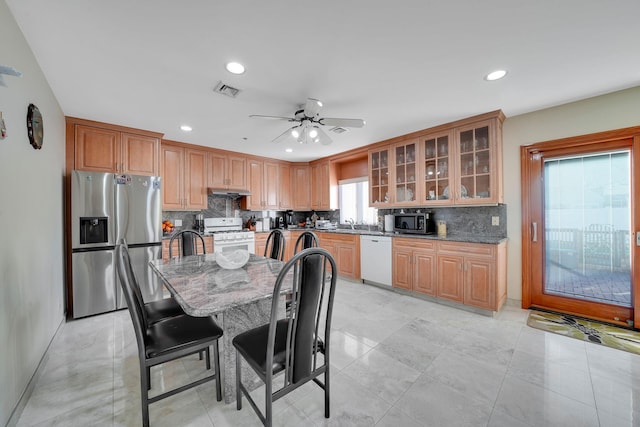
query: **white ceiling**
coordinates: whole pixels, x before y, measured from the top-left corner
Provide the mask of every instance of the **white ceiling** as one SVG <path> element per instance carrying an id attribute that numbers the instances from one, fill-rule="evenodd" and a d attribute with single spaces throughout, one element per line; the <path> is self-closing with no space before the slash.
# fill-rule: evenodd
<path id="1" fill-rule="evenodd" d="M 250 1 L 174 0 L 6 0 L 32 49 L 66 115 L 161 132 L 169 139 L 289 160 L 309 160 L 488 111 L 502 109 L 507 117 L 639 85 L 640 81 L 640 1 L 636 0 L 401 0 L 329 0 L 319 1 L 297 0 Z M 270 143 L 291 125 L 287 122 L 248 118 L 250 114 L 291 116 L 309 96 L 323 101 L 322 117 L 365 118 L 367 126 L 338 135 L 330 134 L 334 141 L 331 146 Z M 242 90 L 236 99 L 211 92 L 219 80 Z M 229 74 L 223 66 L 232 59 L 244 63 L 247 70 L 241 77 Z M 486 82 L 482 77 L 497 68 L 508 69 L 508 75 L 500 81 Z M 189 135 L 179 130 L 181 123 L 195 128 Z M 294 153 L 284 153 L 286 147 L 294 147 Z"/>

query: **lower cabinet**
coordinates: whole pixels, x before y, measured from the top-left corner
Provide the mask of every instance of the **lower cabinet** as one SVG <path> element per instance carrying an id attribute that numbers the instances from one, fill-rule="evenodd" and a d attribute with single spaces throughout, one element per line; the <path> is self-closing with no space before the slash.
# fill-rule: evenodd
<path id="1" fill-rule="evenodd" d="M 437 263 L 437 297 L 492 311 L 498 311 L 506 300 L 506 242 L 497 245 L 453 242 L 438 242 Z"/>
<path id="2" fill-rule="evenodd" d="M 268 237 L 272 231 L 266 231 L 264 232 L 259 232 L 255 233 L 255 254 L 263 257 Z M 286 262 L 290 258 L 290 254 L 292 250 L 290 247 L 291 245 L 291 233 L 286 230 L 282 230 L 285 238 L 285 248 L 284 261 Z"/>
<path id="3" fill-rule="evenodd" d="M 328 251 L 333 257 L 335 261 L 339 276 L 355 279 L 360 279 L 360 235 L 355 235 L 325 232 L 319 232 L 318 235 L 320 242 L 320 246 Z"/>
<path id="4" fill-rule="evenodd" d="M 162 260 L 169 260 L 169 247 L 170 239 L 168 238 L 162 240 Z M 207 254 L 213 253 L 214 247 L 213 240 L 213 236 L 204 236 L 205 250 Z M 172 252 L 174 257 L 179 254 L 178 242 L 176 238 L 173 243 Z M 197 251 L 198 254 L 201 254 L 202 252 L 199 244 Z"/>
<path id="5" fill-rule="evenodd" d="M 393 268 L 393 286 L 404 289 L 422 293 L 427 295 L 436 296 L 436 257 L 435 242 L 408 238 L 392 238 Z"/>
<path id="6" fill-rule="evenodd" d="M 506 241 L 498 245 L 441 241 L 393 237 L 393 286 L 399 288 L 491 311 L 498 311 L 506 300 Z"/>

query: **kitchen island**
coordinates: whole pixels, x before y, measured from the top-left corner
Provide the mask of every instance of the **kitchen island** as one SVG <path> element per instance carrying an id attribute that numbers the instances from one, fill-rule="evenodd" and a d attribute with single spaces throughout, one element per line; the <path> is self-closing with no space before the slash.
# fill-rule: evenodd
<path id="1" fill-rule="evenodd" d="M 215 260 L 215 254 L 193 256 L 177 257 L 170 260 L 155 260 L 150 262 L 151 267 L 186 313 L 192 316 L 214 316 L 220 322 L 224 332 L 221 351 L 223 365 L 221 369 L 225 403 L 235 401 L 235 351 L 231 340 L 240 333 L 269 322 L 273 289 L 278 275 L 284 265 L 283 262 L 251 254 L 248 262 L 241 268 L 229 270 L 221 268 Z M 246 385 L 252 383 L 249 379 L 256 376 L 246 364 L 241 372 Z M 291 290 L 291 280 L 285 280 L 282 289 L 282 296 Z M 280 305 L 284 318 L 284 295 Z"/>

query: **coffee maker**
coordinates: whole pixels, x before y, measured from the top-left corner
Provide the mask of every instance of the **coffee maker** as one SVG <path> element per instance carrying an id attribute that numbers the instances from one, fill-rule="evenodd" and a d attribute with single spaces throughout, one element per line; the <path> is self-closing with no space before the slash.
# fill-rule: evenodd
<path id="1" fill-rule="evenodd" d="M 200 233 L 203 233 L 204 231 L 204 219 L 203 214 L 197 214 L 195 217 L 195 222 L 194 229 Z"/>
<path id="2" fill-rule="evenodd" d="M 286 217 L 286 223 L 287 227 L 295 225 L 294 220 L 294 213 L 292 210 L 289 210 L 285 212 Z"/>

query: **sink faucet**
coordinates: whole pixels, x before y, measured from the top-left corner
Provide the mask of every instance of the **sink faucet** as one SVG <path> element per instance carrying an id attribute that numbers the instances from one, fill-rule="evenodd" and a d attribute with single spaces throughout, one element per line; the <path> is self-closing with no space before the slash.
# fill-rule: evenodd
<path id="1" fill-rule="evenodd" d="M 354 227 L 355 222 L 352 217 L 351 219 L 350 217 L 350 219 L 346 221 L 351 227 L 352 230 L 356 229 Z"/>

